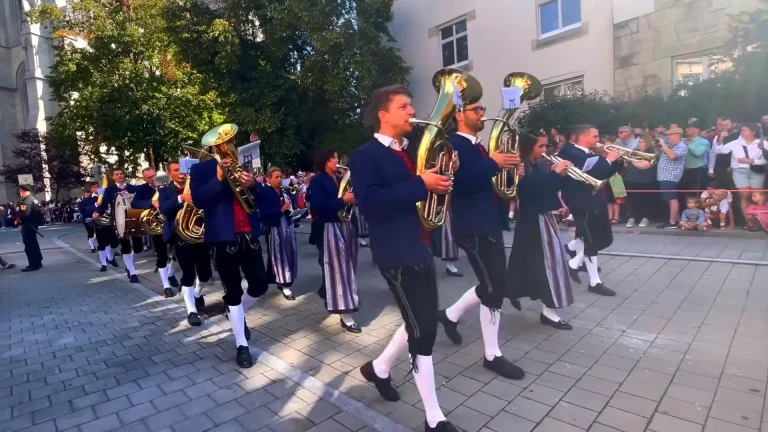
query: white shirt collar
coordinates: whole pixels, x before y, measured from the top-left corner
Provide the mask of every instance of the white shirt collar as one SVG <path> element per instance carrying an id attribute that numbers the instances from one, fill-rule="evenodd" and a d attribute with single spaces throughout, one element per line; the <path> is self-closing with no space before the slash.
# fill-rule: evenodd
<path id="1" fill-rule="evenodd" d="M 405 138 L 403 138 L 403 142 L 402 147 L 398 141 L 391 137 L 378 133 L 374 133 L 374 138 L 376 138 L 380 143 L 386 147 L 389 147 L 397 151 L 405 150 L 407 148 L 409 141 Z"/>
<path id="2" fill-rule="evenodd" d="M 574 143 L 574 147 L 588 154 L 591 153 L 591 150 L 587 148 L 583 147 L 580 146 Z"/>
<path id="3" fill-rule="evenodd" d="M 117 186 L 119 189 L 123 189 L 126 188 L 126 184 L 125 183 L 121 185 L 119 184 L 117 184 Z"/>
<path id="4" fill-rule="evenodd" d="M 464 137 L 470 140 L 473 145 L 479 143 L 481 143 L 482 140 L 479 137 L 470 135 L 465 133 L 459 132 L 456 134 Z"/>

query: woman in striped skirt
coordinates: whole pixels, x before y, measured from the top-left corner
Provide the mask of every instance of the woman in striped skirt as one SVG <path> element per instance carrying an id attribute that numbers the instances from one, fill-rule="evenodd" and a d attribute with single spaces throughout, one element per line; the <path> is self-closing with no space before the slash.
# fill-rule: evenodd
<path id="1" fill-rule="evenodd" d="M 318 263 L 322 269 L 323 279 L 318 294 L 324 301 L 329 312 L 341 315 L 340 325 L 346 330 L 353 333 L 360 333 L 361 329 L 350 314 L 359 310 L 359 297 L 355 274 L 358 256 L 358 244 L 356 231 L 350 222 L 341 221 L 338 214 L 346 205 L 354 204 L 354 195 L 348 191 L 342 198 L 338 198 L 339 184 L 336 174 L 338 158 L 332 150 L 323 148 L 317 151 L 315 157 L 315 166 L 317 174 L 313 177 L 309 187 L 310 204 L 314 214 L 318 219 L 318 227 L 322 226 L 322 236 L 318 235 L 317 247 L 319 254 Z"/>
<path id="2" fill-rule="evenodd" d="M 541 300 L 543 304 L 540 322 L 558 329 L 567 330 L 572 329 L 571 325 L 557 315 L 555 310 L 571 305 L 574 301 L 567 269 L 567 261 L 559 237 L 558 226 L 553 213 L 561 208 L 561 203 L 558 197 L 561 181 L 570 162 L 565 161 L 550 167 L 542 158 L 547 146 L 547 137 L 542 132 L 539 136 L 522 135 L 519 142 L 520 159 L 525 163 L 525 174 L 518 183 L 519 219 L 515 226 L 515 236 L 507 268 L 508 280 L 513 281 L 508 292 L 508 296 L 516 308 L 521 308 L 517 299 L 527 297 L 533 300 Z"/>
<path id="3" fill-rule="evenodd" d="M 292 204 L 290 196 L 282 190 L 282 173 L 279 168 L 273 167 L 267 172 L 268 186 L 261 190 L 258 201 L 261 220 L 265 227 L 268 256 L 267 264 L 267 276 L 270 283 L 275 283 L 287 300 L 295 300 L 295 295 L 289 290 L 297 276 L 297 267 L 298 263 L 296 238 L 292 221 L 289 220 L 292 209 Z"/>

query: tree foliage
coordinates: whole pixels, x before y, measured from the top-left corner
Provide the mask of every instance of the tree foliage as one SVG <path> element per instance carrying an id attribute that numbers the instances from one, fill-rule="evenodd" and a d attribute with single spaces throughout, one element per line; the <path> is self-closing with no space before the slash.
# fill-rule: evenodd
<path id="1" fill-rule="evenodd" d="M 17 162 L 10 164 L 6 164 L 0 167 L 0 176 L 10 183 L 18 184 L 18 175 L 31 174 L 34 180 L 33 188 L 35 193 L 40 193 L 46 191 L 46 179 L 51 186 L 54 199 L 58 199 L 59 193 L 63 190 L 68 190 L 81 187 L 85 181 L 86 177 L 81 168 L 78 156 L 52 144 L 51 140 L 49 135 L 41 133 L 35 129 L 30 130 L 23 130 L 15 135 L 20 145 L 11 151 Z M 43 169 L 47 165 L 47 172 Z"/>

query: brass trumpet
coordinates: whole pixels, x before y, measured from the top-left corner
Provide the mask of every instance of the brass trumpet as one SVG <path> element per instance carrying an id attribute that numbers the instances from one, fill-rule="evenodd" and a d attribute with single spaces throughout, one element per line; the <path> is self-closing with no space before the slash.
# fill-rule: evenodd
<path id="1" fill-rule="evenodd" d="M 566 171 L 566 174 L 570 177 L 578 181 L 585 183 L 593 188 L 593 194 L 601 190 L 608 182 L 608 180 L 599 180 L 583 172 L 574 166 L 570 166 Z M 557 164 L 565 160 L 557 156 L 550 156 L 543 153 L 542 157 L 553 164 Z"/>
<path id="2" fill-rule="evenodd" d="M 609 144 L 605 145 L 597 142 L 596 147 L 608 152 L 619 152 L 626 161 L 635 162 L 639 162 L 643 161 L 648 162 L 653 166 L 658 162 L 659 155 L 655 154 L 647 153 L 629 149 L 613 144 Z"/>
<path id="3" fill-rule="evenodd" d="M 347 192 L 352 192 L 351 171 L 346 165 L 337 164 L 337 170 L 345 171 L 339 184 L 338 198 L 343 198 Z M 338 212 L 338 215 L 341 220 L 345 222 L 350 222 L 354 208 L 354 204 L 347 204 L 343 209 Z"/>

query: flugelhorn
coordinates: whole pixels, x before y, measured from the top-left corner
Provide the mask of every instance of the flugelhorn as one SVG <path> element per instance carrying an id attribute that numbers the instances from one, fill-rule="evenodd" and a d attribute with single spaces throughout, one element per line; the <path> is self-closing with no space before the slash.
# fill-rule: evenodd
<path id="1" fill-rule="evenodd" d="M 613 144 L 605 144 L 597 143 L 596 147 L 610 153 L 615 151 L 620 153 L 624 160 L 634 162 L 639 162 L 643 161 L 648 162 L 652 165 L 655 165 L 658 161 L 659 155 L 629 149 Z"/>
<path id="2" fill-rule="evenodd" d="M 574 166 L 570 166 L 566 171 L 566 174 L 570 177 L 578 181 L 585 183 L 593 188 L 593 194 L 601 190 L 608 182 L 608 180 L 599 180 L 583 172 Z M 543 153 L 542 157 L 553 164 L 557 164 L 565 160 L 557 156 L 544 154 Z"/>
<path id="3" fill-rule="evenodd" d="M 345 171 L 339 183 L 338 198 L 342 199 L 346 193 L 353 191 L 351 180 L 351 171 L 346 165 L 337 164 L 336 166 L 338 170 Z M 341 220 L 345 222 L 350 222 L 354 208 L 354 204 L 346 204 L 343 209 L 338 212 L 338 215 Z"/>
<path id="4" fill-rule="evenodd" d="M 141 213 L 140 220 L 141 225 L 146 234 L 151 235 L 161 235 L 163 232 L 163 225 L 165 218 L 156 207 L 152 206 L 151 208 L 145 210 Z M 157 190 L 150 201 L 157 201 L 159 198 L 159 193 Z"/>

